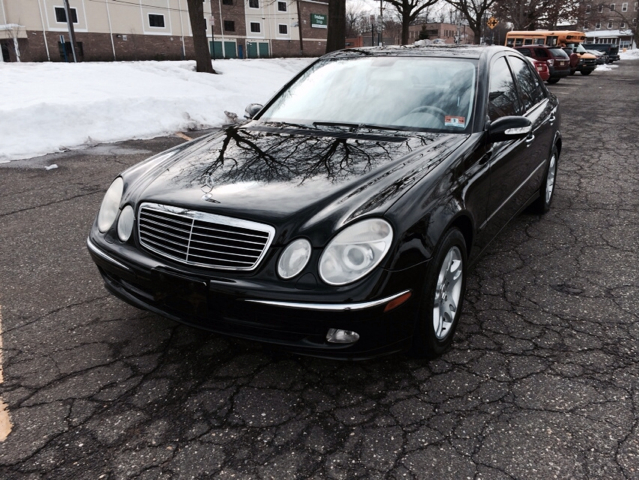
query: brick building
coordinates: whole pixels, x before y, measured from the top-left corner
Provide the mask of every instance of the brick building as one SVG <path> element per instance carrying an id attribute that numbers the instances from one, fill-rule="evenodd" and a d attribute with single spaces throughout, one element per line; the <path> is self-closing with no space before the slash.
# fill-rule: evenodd
<path id="1" fill-rule="evenodd" d="M 637 42 L 633 34 L 637 31 L 639 14 L 639 1 L 614 1 L 587 0 L 584 5 L 583 12 L 577 28 L 586 32 L 589 42 L 600 43 L 609 43 L 616 44 L 623 48 L 630 48 Z"/>
<path id="2" fill-rule="evenodd" d="M 186 0 L 70 0 L 70 17 L 74 25 L 79 60 L 89 61 L 186 59 L 194 57 L 191 29 Z M 211 49 L 216 58 L 249 58 L 279 56 L 317 56 L 324 53 L 326 44 L 328 9 L 327 2 L 316 0 L 204 0 L 204 12 Z M 63 61 L 72 58 L 63 0 L 0 0 L 0 61 Z"/>
<path id="3" fill-rule="evenodd" d="M 409 43 L 413 43 L 420 39 L 420 34 L 423 30 L 429 40 L 439 39 L 443 40 L 446 44 L 454 44 L 458 35 L 460 44 L 473 44 L 474 34 L 468 25 L 460 25 L 445 23 L 428 23 L 409 26 Z"/>

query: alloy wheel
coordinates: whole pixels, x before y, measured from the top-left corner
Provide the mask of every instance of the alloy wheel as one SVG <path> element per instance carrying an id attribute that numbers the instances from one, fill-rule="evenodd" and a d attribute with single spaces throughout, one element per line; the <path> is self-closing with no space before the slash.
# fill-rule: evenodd
<path id="1" fill-rule="evenodd" d="M 449 334 L 457 313 L 460 303 L 463 280 L 463 259 L 461 251 L 457 246 L 453 246 L 448 252 L 443 262 L 438 276 L 433 307 L 433 325 L 436 338 L 441 341 L 445 339 Z"/>

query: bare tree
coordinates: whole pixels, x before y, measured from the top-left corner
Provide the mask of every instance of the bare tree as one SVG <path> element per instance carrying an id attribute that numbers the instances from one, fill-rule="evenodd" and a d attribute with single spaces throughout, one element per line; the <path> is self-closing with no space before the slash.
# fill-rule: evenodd
<path id="1" fill-rule="evenodd" d="M 350 3 L 346 6 L 345 15 L 345 37 L 350 38 L 357 37 L 362 32 L 361 27 L 366 14 L 361 6 Z"/>
<path id="2" fill-rule="evenodd" d="M 582 5 L 581 0 L 562 0 L 562 2 L 546 0 L 496 0 L 494 7 L 494 12 L 497 17 L 501 19 L 512 23 L 515 30 L 534 30 L 538 28 L 555 28 L 560 21 L 575 19 L 579 16 Z"/>
<path id="3" fill-rule="evenodd" d="M 328 11 L 328 23 L 327 40 L 326 53 L 345 48 L 345 37 L 346 15 L 346 0 L 329 0 Z"/>
<path id="4" fill-rule="evenodd" d="M 429 7 L 437 3 L 440 0 L 385 0 L 389 3 L 396 9 L 401 18 L 402 27 L 401 44 L 404 45 L 408 44 L 409 38 L 409 25 L 416 20 L 420 13 Z"/>
<path id="5" fill-rule="evenodd" d="M 475 43 L 480 43 L 482 29 L 485 17 L 493 6 L 496 0 L 444 0 L 449 4 L 459 11 L 468 22 L 470 29 L 473 31 Z"/>
<path id="6" fill-rule="evenodd" d="M 212 67 L 210 51 L 207 44 L 206 27 L 203 10 L 203 2 L 199 0 L 187 0 L 187 4 L 189 13 L 190 20 L 196 60 L 196 68 L 197 72 L 210 73 L 216 73 Z"/>

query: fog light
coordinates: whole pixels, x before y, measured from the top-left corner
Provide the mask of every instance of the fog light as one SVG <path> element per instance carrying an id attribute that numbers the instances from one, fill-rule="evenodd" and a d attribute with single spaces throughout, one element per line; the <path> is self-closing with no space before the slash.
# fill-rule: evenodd
<path id="1" fill-rule="evenodd" d="M 130 237 L 132 232 L 135 216 L 132 206 L 127 205 L 121 212 L 117 227 L 118 236 L 122 242 L 126 242 Z"/>
<path id="2" fill-rule="evenodd" d="M 328 332 L 326 338 L 329 343 L 336 343 L 343 344 L 354 343 L 359 340 L 360 337 L 359 334 L 353 331 L 337 329 L 330 328 Z"/>

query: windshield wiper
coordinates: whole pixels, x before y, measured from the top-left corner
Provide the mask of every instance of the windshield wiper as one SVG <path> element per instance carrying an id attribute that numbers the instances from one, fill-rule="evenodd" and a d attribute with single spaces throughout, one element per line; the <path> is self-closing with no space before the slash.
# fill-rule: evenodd
<path id="1" fill-rule="evenodd" d="M 368 129 L 385 130 L 396 131 L 400 129 L 396 126 L 382 126 L 378 125 L 357 123 L 339 122 L 313 122 L 313 126 L 317 127 L 320 126 L 346 127 L 355 129 L 354 132 L 356 132 L 361 129 Z"/>

